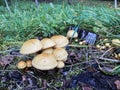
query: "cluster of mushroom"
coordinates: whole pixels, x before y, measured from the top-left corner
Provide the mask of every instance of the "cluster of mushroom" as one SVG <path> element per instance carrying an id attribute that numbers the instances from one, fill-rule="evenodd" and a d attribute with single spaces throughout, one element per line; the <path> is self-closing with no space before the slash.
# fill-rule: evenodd
<path id="1" fill-rule="evenodd" d="M 19 69 L 23 69 L 27 67 L 28 68 L 32 67 L 32 61 L 30 60 L 25 61 L 21 60 L 17 65 L 18 70 Z"/>
<path id="2" fill-rule="evenodd" d="M 41 40 L 35 39 L 31 39 L 23 43 L 22 48 L 21 46 L 20 53 L 23 54 L 31 54 L 39 52 L 42 52 L 36 55 L 35 56 L 32 61 L 32 65 L 33 67 L 38 69 L 41 70 L 48 70 L 53 69 L 57 67 L 58 68 L 62 68 L 64 67 L 64 63 L 67 59 L 68 54 L 64 47 L 67 45 L 68 45 L 69 41 L 70 40 L 66 39 L 68 38 L 62 35 L 55 35 L 50 38 L 44 38 Z"/>

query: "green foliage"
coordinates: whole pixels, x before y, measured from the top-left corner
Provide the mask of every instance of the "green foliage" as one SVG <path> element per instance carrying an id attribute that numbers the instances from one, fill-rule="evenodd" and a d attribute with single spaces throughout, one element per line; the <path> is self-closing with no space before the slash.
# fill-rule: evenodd
<path id="1" fill-rule="evenodd" d="M 120 34 L 120 10 L 117 10 L 111 9 L 107 7 L 95 7 L 97 8 L 86 6 L 81 4 L 73 5 L 70 6 L 63 3 L 62 5 L 49 3 L 40 3 L 39 7 L 37 8 L 35 4 L 35 3 L 28 1 L 30 2 L 22 2 L 19 1 L 12 3 L 10 7 L 12 12 L 13 13 L 9 13 L 7 9 L 3 7 L 0 7 L 0 32 L 1 42 L 4 41 L 24 41 L 28 39 L 37 37 L 41 36 L 48 37 L 54 34 L 61 34 L 66 35 L 67 29 L 69 26 L 74 25 L 78 25 L 82 28 L 85 28 L 93 31 L 97 33 L 100 33 L 104 35 L 111 36 L 109 35 L 120 37 L 119 32 Z"/>
<path id="2" fill-rule="evenodd" d="M 119 65 L 114 68 L 112 73 L 115 74 L 120 74 L 120 65 Z"/>
<path id="3" fill-rule="evenodd" d="M 4 0 L 0 0 L 0 5 L 5 5 L 5 4 Z"/>

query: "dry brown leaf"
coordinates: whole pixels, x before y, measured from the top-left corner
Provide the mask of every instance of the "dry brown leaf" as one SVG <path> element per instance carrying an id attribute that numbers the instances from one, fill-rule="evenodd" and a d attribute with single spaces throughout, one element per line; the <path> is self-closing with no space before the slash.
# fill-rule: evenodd
<path id="1" fill-rule="evenodd" d="M 11 55 L 6 55 L 5 57 L 4 55 L 0 61 L 0 63 L 3 67 L 4 64 L 5 66 L 9 64 L 13 61 L 14 57 Z"/>
<path id="2" fill-rule="evenodd" d="M 93 90 L 90 86 L 86 85 L 82 85 L 82 90 Z"/>
<path id="3" fill-rule="evenodd" d="M 120 80 L 117 80 L 114 82 L 117 88 L 117 90 L 120 90 Z"/>

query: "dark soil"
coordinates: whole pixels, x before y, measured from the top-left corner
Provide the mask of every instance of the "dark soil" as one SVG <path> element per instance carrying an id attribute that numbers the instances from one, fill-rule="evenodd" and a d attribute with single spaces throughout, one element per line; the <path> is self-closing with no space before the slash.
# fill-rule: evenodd
<path id="1" fill-rule="evenodd" d="M 100 62 L 101 66 L 101 67 L 105 65 L 104 62 L 106 62 L 95 58 L 96 54 L 98 56 L 103 54 L 103 51 L 100 51 L 96 49 L 93 47 L 80 47 L 82 48 L 71 47 L 67 48 L 68 54 L 69 54 L 68 59 L 65 63 L 66 66 L 64 68 L 60 69 L 55 68 L 54 70 L 44 71 L 38 70 L 32 67 L 33 68 L 26 68 L 23 70 L 18 70 L 16 67 L 16 63 L 22 59 L 24 60 L 31 59 L 34 57 L 32 56 L 25 56 L 20 54 L 18 49 L 19 47 L 15 48 L 10 48 L 6 51 L 5 52 L 0 54 L 1 59 L 0 62 L 1 66 L 0 67 L 1 68 L 0 73 L 0 90 L 119 90 L 116 84 L 115 85 L 115 81 L 119 80 L 120 82 L 120 76 L 117 74 L 113 75 L 109 75 L 104 73 L 99 69 L 98 64 L 96 61 L 97 60 Z M 112 65 L 110 66 L 113 66 L 113 62 Z"/>

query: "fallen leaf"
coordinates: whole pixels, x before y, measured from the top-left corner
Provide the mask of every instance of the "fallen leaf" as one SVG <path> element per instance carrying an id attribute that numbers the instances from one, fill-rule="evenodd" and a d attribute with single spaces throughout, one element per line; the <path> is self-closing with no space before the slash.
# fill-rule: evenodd
<path id="1" fill-rule="evenodd" d="M 11 55 L 6 55 L 5 57 L 4 55 L 0 61 L 0 63 L 3 67 L 4 64 L 5 66 L 9 64 L 13 61 L 14 57 Z"/>
<path id="2" fill-rule="evenodd" d="M 117 80 L 114 82 L 117 88 L 117 90 L 120 90 L 120 80 Z"/>
<path id="3" fill-rule="evenodd" d="M 82 85 L 82 90 L 93 90 L 90 86 L 86 85 Z"/>

